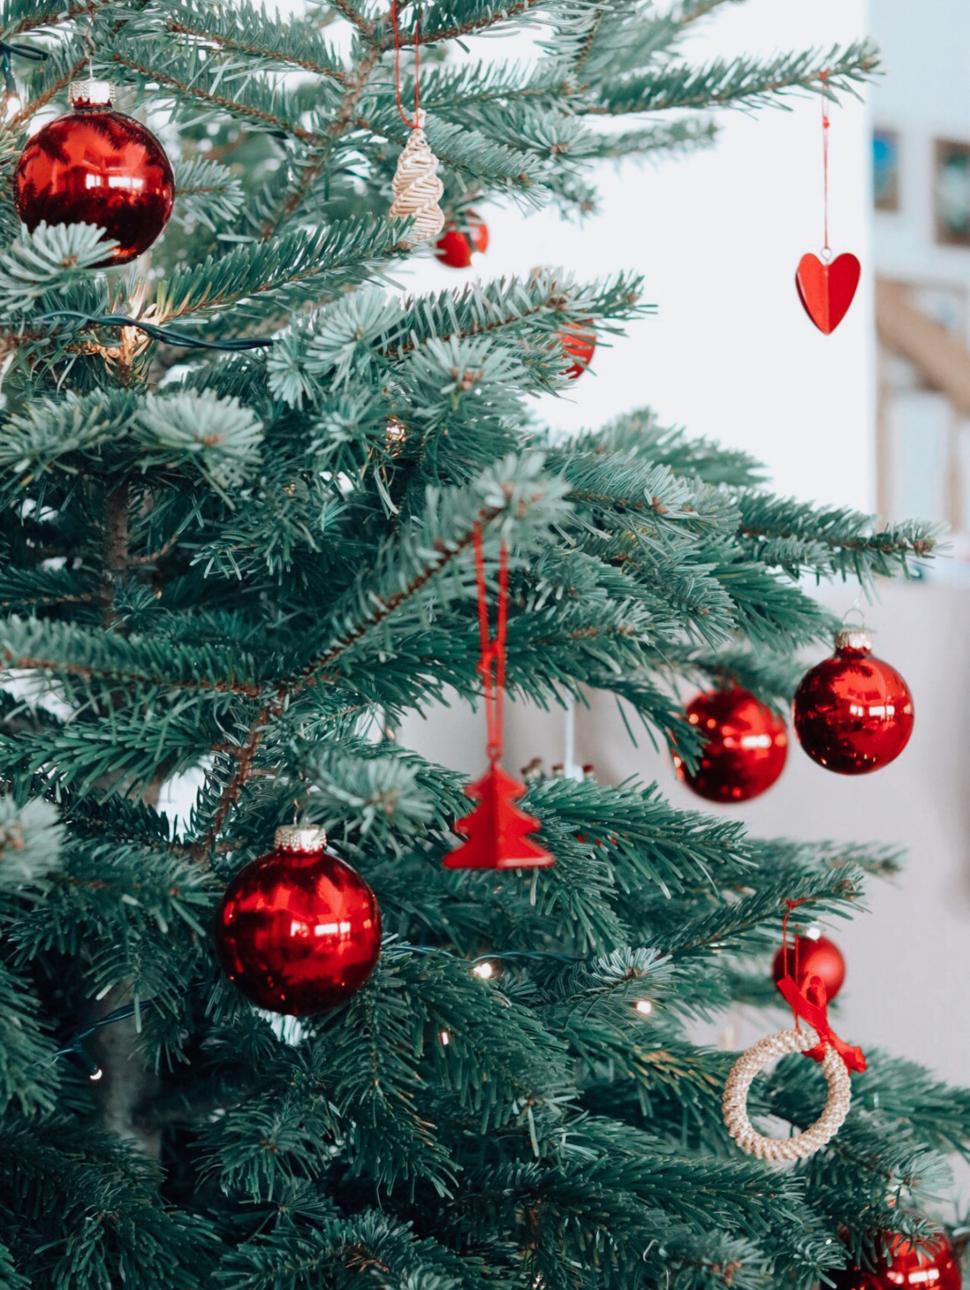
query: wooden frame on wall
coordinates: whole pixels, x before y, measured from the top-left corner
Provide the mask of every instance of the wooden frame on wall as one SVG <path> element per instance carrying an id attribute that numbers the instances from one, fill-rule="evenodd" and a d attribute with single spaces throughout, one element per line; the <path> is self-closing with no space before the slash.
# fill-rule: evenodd
<path id="1" fill-rule="evenodd" d="M 937 242 L 943 245 L 970 248 L 970 140 L 935 139 L 934 143 L 933 200 L 935 234 Z"/>
<path id="2" fill-rule="evenodd" d="M 897 130 L 876 126 L 872 133 L 873 198 L 874 208 L 879 211 L 896 212 L 900 207 L 900 137 Z"/>

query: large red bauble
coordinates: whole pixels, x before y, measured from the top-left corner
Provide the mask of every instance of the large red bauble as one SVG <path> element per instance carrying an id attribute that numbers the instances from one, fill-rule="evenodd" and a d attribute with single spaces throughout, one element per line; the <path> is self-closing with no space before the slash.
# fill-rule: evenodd
<path id="1" fill-rule="evenodd" d="M 962 1278 L 959 1261 L 946 1234 L 941 1232 L 925 1242 L 915 1243 L 897 1235 L 890 1241 L 889 1259 L 884 1259 L 871 1271 L 849 1268 L 839 1271 L 826 1270 L 839 1290 L 961 1290 Z"/>
<path id="2" fill-rule="evenodd" d="M 902 752 L 912 733 L 914 721 L 913 700 L 905 680 L 891 665 L 871 655 L 871 642 L 863 631 L 848 630 L 838 633 L 835 655 L 810 670 L 801 682 L 794 699 L 794 724 L 800 743 L 810 757 L 825 768 L 841 774 L 864 774 L 888 765 Z"/>
<path id="3" fill-rule="evenodd" d="M 345 1002 L 368 979 L 380 954 L 381 920 L 375 893 L 351 867 L 325 850 L 325 837 L 319 829 L 278 829 L 274 850 L 243 868 L 230 883 L 217 912 L 216 937 L 218 952 L 227 975 L 258 1007 L 296 1016 L 309 1015 Z"/>
<path id="4" fill-rule="evenodd" d="M 837 945 L 825 937 L 800 936 L 795 938 L 795 946 L 789 945 L 786 950 L 780 947 L 774 958 L 772 970 L 773 978 L 776 983 L 786 975 L 792 977 L 800 988 L 808 977 L 816 976 L 821 979 L 826 992 L 827 1001 L 834 999 L 844 983 L 846 971 L 845 960 Z"/>
<path id="5" fill-rule="evenodd" d="M 475 212 L 468 210 L 458 223 L 449 223 L 436 244 L 435 257 L 442 263 L 454 268 L 467 268 L 471 266 L 473 253 L 485 253 L 489 244 L 489 231 L 484 221 Z"/>
<path id="6" fill-rule="evenodd" d="M 17 212 L 30 231 L 43 221 L 50 225 L 86 223 L 100 227 L 119 245 L 104 265 L 123 264 L 143 252 L 155 241 L 171 214 L 175 192 L 172 168 L 158 139 L 139 122 L 110 108 L 110 94 L 102 82 L 81 83 L 98 87 L 96 91 L 79 90 L 72 97 L 74 110 L 50 123 L 30 139 L 19 160 L 14 177 L 14 193 Z"/>
<path id="7" fill-rule="evenodd" d="M 675 755 L 674 761 L 678 776 L 700 796 L 712 801 L 726 803 L 750 800 L 767 790 L 779 778 L 787 758 L 788 738 L 784 720 L 742 687 L 700 693 L 687 707 L 687 721 L 704 735 L 704 745 L 699 763 L 693 772 L 689 772 L 680 757 Z"/>
<path id="8" fill-rule="evenodd" d="M 559 341 L 566 355 L 573 360 L 565 370 L 565 375 L 573 379 L 580 377 L 590 365 L 596 348 L 596 336 L 591 319 L 584 322 L 566 325 L 561 328 L 558 334 Z"/>

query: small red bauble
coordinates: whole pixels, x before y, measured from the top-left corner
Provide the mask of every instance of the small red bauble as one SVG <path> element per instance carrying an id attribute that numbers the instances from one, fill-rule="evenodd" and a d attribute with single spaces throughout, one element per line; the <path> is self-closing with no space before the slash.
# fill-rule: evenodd
<path id="1" fill-rule="evenodd" d="M 882 1259 L 874 1270 L 866 1271 L 856 1268 L 848 1268 L 840 1271 L 826 1270 L 839 1290 L 937 1290 L 961 1290 L 962 1278 L 960 1265 L 946 1233 L 941 1232 L 924 1242 L 913 1242 L 898 1235 L 891 1239 L 888 1259 Z"/>
<path id="2" fill-rule="evenodd" d="M 569 324 L 561 328 L 558 334 L 559 341 L 566 355 L 574 360 L 565 370 L 565 374 L 573 380 L 581 376 L 591 363 L 596 347 L 596 336 L 591 319 L 581 323 Z"/>
<path id="3" fill-rule="evenodd" d="M 853 300 L 860 279 L 861 266 L 857 257 L 850 253 L 842 253 L 830 263 L 820 260 L 815 254 L 807 253 L 801 257 L 796 273 L 796 284 L 800 300 L 810 319 L 823 334 L 831 334 L 843 319 Z"/>
<path id="4" fill-rule="evenodd" d="M 474 212 L 468 210 L 458 223 L 449 223 L 436 244 L 435 257 L 443 264 L 456 268 L 467 268 L 471 266 L 473 253 L 485 253 L 489 244 L 489 231 L 484 221 Z"/>
<path id="5" fill-rule="evenodd" d="M 750 800 L 767 790 L 780 776 L 787 758 L 788 738 L 784 720 L 742 687 L 700 693 L 687 707 L 687 720 L 704 735 L 704 745 L 699 763 L 693 772 L 689 772 L 679 756 L 673 756 L 678 777 L 704 799 L 725 803 Z"/>
<path id="6" fill-rule="evenodd" d="M 794 724 L 800 743 L 810 757 L 825 768 L 841 774 L 864 774 L 888 765 L 902 752 L 912 733 L 914 721 L 913 700 L 905 680 L 892 666 L 871 655 L 871 640 L 862 630 L 843 630 L 836 637 L 836 654 L 810 670 L 801 682 L 794 699 Z"/>
<path id="7" fill-rule="evenodd" d="M 821 979 L 826 992 L 827 1001 L 834 999 L 845 981 L 846 967 L 844 957 L 836 944 L 823 936 L 798 936 L 793 947 L 779 948 L 774 958 L 772 970 L 773 978 L 776 983 L 786 975 L 792 977 L 799 986 L 809 977 L 815 976 Z"/>
<path id="8" fill-rule="evenodd" d="M 258 1007 L 295 1016 L 309 1015 L 345 1002 L 368 979 L 380 955 L 381 916 L 373 891 L 351 867 L 325 850 L 326 838 L 321 829 L 301 827 L 277 829 L 274 850 L 244 867 L 229 885 L 217 912 L 216 945 L 226 974 Z"/>
<path id="9" fill-rule="evenodd" d="M 110 88 L 104 81 L 73 82 L 69 95 L 74 110 L 47 125 L 29 140 L 18 162 L 14 178 L 14 193 L 17 212 L 30 231 L 43 221 L 49 225 L 87 223 L 100 227 L 119 246 L 104 262 L 104 266 L 125 263 L 146 250 L 160 234 L 171 213 L 175 194 L 172 168 L 159 141 L 143 124 L 110 108 Z"/>

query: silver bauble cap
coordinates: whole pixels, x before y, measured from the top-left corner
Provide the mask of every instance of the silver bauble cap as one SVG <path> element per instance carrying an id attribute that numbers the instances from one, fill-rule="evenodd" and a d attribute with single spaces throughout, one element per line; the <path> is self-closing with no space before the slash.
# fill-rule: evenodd
<path id="1" fill-rule="evenodd" d="M 321 826 L 307 825 L 280 826 L 275 832 L 274 839 L 274 845 L 277 850 L 308 852 L 323 851 L 327 843 L 327 836 L 325 831 Z"/>
<path id="2" fill-rule="evenodd" d="M 872 640 L 868 631 L 861 627 L 845 627 L 838 632 L 835 639 L 836 650 L 843 650 L 847 649 L 862 652 L 869 652 L 872 648 Z"/>
<path id="3" fill-rule="evenodd" d="M 69 82 L 68 97 L 71 104 L 83 103 L 95 106 L 111 106 L 113 89 L 112 84 L 106 80 L 90 78 L 84 78 Z"/>

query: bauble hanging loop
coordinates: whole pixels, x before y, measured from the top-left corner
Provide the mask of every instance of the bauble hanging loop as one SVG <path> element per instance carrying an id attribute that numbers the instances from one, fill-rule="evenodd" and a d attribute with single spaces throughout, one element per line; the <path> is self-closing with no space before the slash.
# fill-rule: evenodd
<path id="1" fill-rule="evenodd" d="M 915 706 L 905 679 L 890 664 L 872 655 L 872 641 L 864 628 L 843 628 L 837 635 L 835 655 L 813 667 L 802 680 L 794 697 L 794 726 L 801 745 L 811 758 L 830 771 L 842 774 L 866 774 L 890 764 L 903 751 L 913 731 Z"/>
<path id="2" fill-rule="evenodd" d="M 92 78 L 70 83 L 72 111 L 49 123 L 30 139 L 19 159 L 14 177 L 14 199 L 19 216 L 31 232 L 43 221 L 49 225 L 87 223 L 99 227 L 118 246 L 103 263 L 105 267 L 125 263 L 145 251 L 158 237 L 171 215 L 175 192 L 173 171 L 160 142 L 144 125 L 112 108 L 110 83 Z"/>

